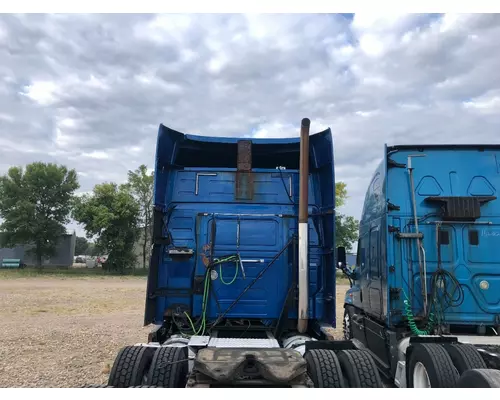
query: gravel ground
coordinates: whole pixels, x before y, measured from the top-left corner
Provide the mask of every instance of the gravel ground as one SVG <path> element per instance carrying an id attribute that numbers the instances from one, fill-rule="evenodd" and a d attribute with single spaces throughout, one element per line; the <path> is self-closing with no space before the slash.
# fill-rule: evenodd
<path id="1" fill-rule="evenodd" d="M 0 387 L 78 387 L 88 384 L 105 383 L 116 353 L 123 346 L 146 341 L 149 327 L 142 327 L 146 282 L 146 278 L 117 278 L 113 277 L 89 278 L 39 278 L 0 279 L 0 376 Z M 337 291 L 337 318 L 339 327 L 336 332 L 340 337 L 343 311 L 342 300 L 347 286 L 339 285 Z"/>

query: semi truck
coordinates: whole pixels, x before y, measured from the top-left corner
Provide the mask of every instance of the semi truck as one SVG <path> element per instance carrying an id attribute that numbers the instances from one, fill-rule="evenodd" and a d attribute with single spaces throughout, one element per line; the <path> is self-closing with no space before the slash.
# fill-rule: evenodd
<path id="1" fill-rule="evenodd" d="M 153 325 L 146 342 L 124 347 L 117 353 L 106 387 L 158 387 L 175 388 L 240 387 L 379 388 L 395 383 L 401 387 L 421 385 L 407 374 L 421 364 L 430 376 L 435 366 L 441 367 L 439 380 L 431 376 L 432 387 L 497 385 L 497 371 L 482 363 L 492 353 L 472 346 L 430 331 L 441 325 L 429 290 L 434 288 L 433 271 L 448 271 L 452 261 L 462 267 L 458 279 L 473 282 L 464 296 L 477 296 L 443 315 L 450 322 L 460 315 L 491 333 L 497 324 L 494 287 L 498 284 L 493 255 L 481 264 L 484 268 L 479 276 L 458 258 L 458 250 L 440 251 L 441 263 L 428 245 L 448 232 L 449 244 L 462 229 L 440 218 L 439 232 L 420 222 L 421 213 L 439 204 L 435 211 L 456 205 L 450 197 L 443 197 L 443 185 L 454 184 L 455 193 L 460 193 L 462 175 L 449 175 L 447 182 L 434 179 L 419 184 L 422 178 L 439 172 L 435 164 L 418 170 L 416 190 L 408 191 L 399 174 L 409 169 L 413 183 L 415 169 L 402 163 L 401 157 L 420 149 L 390 148 L 369 187 L 360 232 L 357 268 L 347 269 L 345 248 L 335 246 L 335 174 L 333 137 L 330 129 L 310 135 L 310 120 L 302 119 L 300 137 L 271 139 L 211 137 L 184 134 L 160 124 L 156 146 L 152 251 L 146 293 L 144 325 Z M 496 223 L 494 196 L 480 190 L 493 189 L 498 177 L 487 175 L 468 188 L 476 200 L 462 200 L 467 215 L 485 209 L 481 217 Z M 336 268 L 342 269 L 353 282 L 345 301 L 344 338 L 336 337 Z M 466 171 L 462 158 L 430 149 L 429 157 Z M 408 218 L 409 197 L 420 199 L 424 192 L 431 196 L 430 206 L 417 205 L 416 219 Z M 440 272 L 440 282 L 455 282 L 450 273 Z M 477 292 L 476 285 L 484 292 L 484 281 L 488 281 L 494 294 Z M 417 256 L 424 273 L 407 261 Z M 492 244 L 494 227 L 484 240 Z M 463 366 L 461 362 L 469 357 L 475 361 Z M 412 220 L 418 222 L 418 229 L 411 231 Z M 492 171 L 497 175 L 500 164 L 495 164 Z M 441 361 L 430 366 L 428 359 Z M 410 244 L 421 249 L 417 253 Z"/>
<path id="2" fill-rule="evenodd" d="M 500 254 L 497 247 L 500 243 L 500 201 L 497 197 L 500 186 L 500 145 L 385 145 L 383 158 L 374 173 L 367 189 L 360 224 L 356 266 L 353 270 L 342 267 L 351 281 L 351 288 L 346 292 L 343 325 L 344 340 L 355 340 L 360 348 L 367 348 L 383 376 L 401 387 L 451 387 L 457 384 L 461 375 L 467 372 L 466 381 L 473 374 L 476 384 L 493 381 L 499 385 L 500 351 Z"/>

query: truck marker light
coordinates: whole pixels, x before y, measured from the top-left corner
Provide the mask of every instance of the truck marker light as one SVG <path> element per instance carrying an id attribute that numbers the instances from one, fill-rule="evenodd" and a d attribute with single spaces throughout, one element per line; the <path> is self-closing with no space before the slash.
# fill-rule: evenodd
<path id="1" fill-rule="evenodd" d="M 485 280 L 481 281 L 479 285 L 482 290 L 488 290 L 489 286 L 489 282 Z"/>

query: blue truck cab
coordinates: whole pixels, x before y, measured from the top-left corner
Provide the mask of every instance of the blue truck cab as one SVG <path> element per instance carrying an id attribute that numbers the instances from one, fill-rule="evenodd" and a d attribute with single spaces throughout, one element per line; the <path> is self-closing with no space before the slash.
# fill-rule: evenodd
<path id="1" fill-rule="evenodd" d="M 336 322 L 336 279 L 337 257 L 335 245 L 335 188 L 333 140 L 330 128 L 309 136 L 310 120 L 302 119 L 300 137 L 275 139 L 212 137 L 184 134 L 160 124 L 157 141 L 154 188 L 154 220 L 152 250 L 146 293 L 144 324 L 153 326 L 146 342 L 122 348 L 115 359 L 107 384 L 114 387 L 133 387 L 138 385 L 193 388 L 210 387 L 382 387 L 381 379 L 371 355 L 355 348 L 351 342 L 333 341 Z"/>
<path id="2" fill-rule="evenodd" d="M 154 241 L 146 299 L 145 324 L 169 324 L 173 332 L 187 332 L 191 330 L 200 334 L 228 324 L 247 331 L 294 330 L 297 323 L 297 306 L 288 307 L 296 296 L 299 189 L 299 162 L 300 138 L 284 139 L 244 139 L 196 136 L 179 133 L 162 125 L 159 130 L 156 159 L 154 191 Z M 310 172 L 308 181 L 309 243 L 308 319 L 314 323 L 308 328 L 319 332 L 319 323 L 335 324 L 334 211 L 335 198 L 332 137 L 330 129 L 310 136 Z M 253 285 L 240 297 L 245 288 L 254 281 Z"/>
<path id="3" fill-rule="evenodd" d="M 417 346 L 419 353 L 423 342 L 433 348 L 425 353 L 441 351 L 442 363 L 427 361 L 427 369 L 445 368 L 445 362 L 460 364 L 459 373 L 465 368 L 500 367 L 498 355 L 500 320 L 500 254 L 496 251 L 500 243 L 500 201 L 497 197 L 500 186 L 500 145 L 401 145 L 384 148 L 384 157 L 375 171 L 367 189 L 360 223 L 356 265 L 353 271 L 346 271 L 353 283 L 345 296 L 345 309 L 343 325 L 344 338 L 357 340 L 372 353 L 381 372 L 399 385 L 417 385 L 419 378 L 415 366 L 420 362 L 410 357 L 408 349 Z M 446 379 L 434 373 L 432 377 L 434 387 L 450 385 L 453 378 Z M 436 337 L 449 343 L 444 354 Z M 466 351 L 475 355 L 474 362 L 464 355 Z M 457 346 L 466 343 L 470 346 Z"/>

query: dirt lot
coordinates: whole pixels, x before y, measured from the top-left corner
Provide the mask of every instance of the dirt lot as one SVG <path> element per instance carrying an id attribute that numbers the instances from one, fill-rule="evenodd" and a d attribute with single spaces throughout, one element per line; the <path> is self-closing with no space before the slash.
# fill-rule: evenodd
<path id="1" fill-rule="evenodd" d="M 113 360 L 120 347 L 146 340 L 149 328 L 142 328 L 146 278 L 116 278 L 112 277 L 74 278 L 37 278 L 0 279 L 0 379 L 0 387 L 79 387 L 86 384 L 105 383 Z M 337 315 L 340 335 L 343 309 L 342 300 L 347 286 L 342 285 L 337 288 Z"/>

